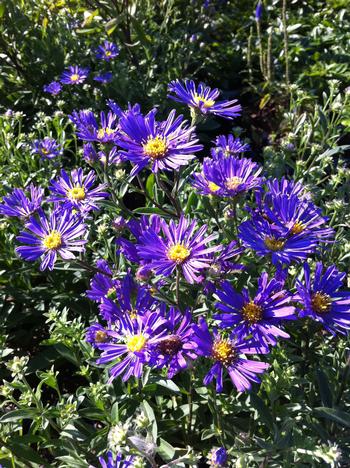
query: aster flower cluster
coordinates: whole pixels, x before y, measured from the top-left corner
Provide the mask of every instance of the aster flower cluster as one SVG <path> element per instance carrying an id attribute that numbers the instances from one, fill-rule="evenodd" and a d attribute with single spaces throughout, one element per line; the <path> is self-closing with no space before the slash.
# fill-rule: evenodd
<path id="1" fill-rule="evenodd" d="M 106 248 L 93 244 L 93 262 L 89 262 L 86 269 L 93 273 L 86 295 L 94 303 L 98 315 L 86 332 L 86 340 L 97 354 L 96 365 L 108 368 L 109 384 L 118 378 L 124 382 L 149 376 L 149 371 L 171 380 L 184 372 L 191 372 L 207 386 L 214 384 L 217 392 L 248 391 L 261 382 L 271 363 L 270 352 L 277 346 L 293 336 L 291 323 L 300 320 L 313 320 L 332 334 L 347 333 L 350 328 L 350 293 L 344 290 L 345 275 L 334 266 L 313 260 L 334 243 L 334 231 L 327 223 L 327 219 L 300 181 L 270 178 L 252 156 L 246 157 L 250 145 L 233 135 L 218 135 L 208 157 L 196 159 L 203 148 L 196 133 L 196 123 L 212 115 L 230 119 L 240 116 L 241 107 L 235 100 L 218 101 L 219 91 L 191 81 L 174 81 L 169 86 L 172 99 L 189 107 L 192 118 L 191 124 L 174 110 L 161 118 L 155 108 L 144 114 L 138 104 L 123 110 L 113 101 L 108 101 L 109 111 L 100 113 L 99 118 L 90 110 L 75 110 L 69 117 L 75 126 L 77 135 L 83 142 L 84 160 L 96 168 L 88 172 L 79 167 L 69 172 L 64 169 L 49 182 L 49 196 L 44 200 L 44 190 L 31 185 L 25 189 L 16 189 L 2 200 L 0 211 L 4 216 L 19 218 L 25 225 L 18 238 L 17 254 L 29 261 L 41 260 L 40 270 L 52 270 L 58 258 L 68 261 L 84 254 L 87 242 L 89 220 L 104 205 L 106 213 L 100 233 Z M 123 199 L 128 187 L 146 198 L 147 206 L 132 212 Z M 211 467 L 229 467 L 225 447 L 212 449 L 207 456 Z M 132 458 L 107 453 L 107 459 L 100 457 L 101 466 L 132 466 Z M 118 55 L 119 50 L 106 41 L 96 52 L 97 59 L 108 62 Z M 111 175 L 111 164 L 117 164 L 129 177 L 121 183 Z M 58 150 L 51 141 L 35 145 L 42 154 L 54 154 Z M 42 203 L 51 203 L 53 207 L 47 216 Z"/>

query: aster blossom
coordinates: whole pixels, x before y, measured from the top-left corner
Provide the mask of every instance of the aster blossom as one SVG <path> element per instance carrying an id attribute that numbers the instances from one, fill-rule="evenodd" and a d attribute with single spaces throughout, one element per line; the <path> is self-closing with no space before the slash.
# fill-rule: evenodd
<path id="1" fill-rule="evenodd" d="M 61 92 L 62 88 L 61 84 L 58 82 L 54 81 L 43 87 L 44 92 L 48 93 L 54 96 L 58 95 Z"/>
<path id="2" fill-rule="evenodd" d="M 61 176 L 56 180 L 51 180 L 50 190 L 52 195 L 48 199 L 48 201 L 62 204 L 62 209 L 77 209 L 86 213 L 91 210 L 99 210 L 98 203 L 110 195 L 104 191 L 108 184 L 101 184 L 94 188 L 93 188 L 96 178 L 94 171 L 90 171 L 87 175 L 84 175 L 82 168 L 78 168 L 73 170 L 69 176 L 64 169 L 61 170 Z"/>
<path id="3" fill-rule="evenodd" d="M 182 216 L 177 224 L 172 220 L 167 224 L 162 218 L 160 221 L 160 233 L 150 229 L 143 234 L 140 238 L 137 247 L 137 251 L 141 259 L 149 262 L 149 266 L 153 269 L 156 274 L 170 276 L 177 268 L 181 270 L 186 280 L 190 283 L 198 282 L 202 279 L 199 275 L 202 270 L 209 267 L 213 261 L 213 253 L 222 250 L 222 245 L 209 247 L 206 245 L 217 237 L 215 233 L 208 236 L 204 236 L 208 226 L 204 225 L 199 228 L 196 221 L 191 221 Z"/>
<path id="4" fill-rule="evenodd" d="M 132 375 L 139 379 L 142 375 L 144 364 L 149 361 L 149 346 L 157 339 L 167 332 L 165 328 L 166 323 L 165 319 L 156 311 L 146 316 L 137 316 L 136 319 L 131 319 L 127 313 L 119 318 L 119 325 L 117 331 L 106 331 L 109 341 L 108 343 L 102 343 L 97 345 L 98 349 L 102 351 L 101 357 L 97 361 L 98 364 L 105 364 L 112 363 L 109 373 L 110 377 L 109 382 L 111 382 L 118 376 L 123 375 L 122 380 L 127 381 Z"/>
<path id="5" fill-rule="evenodd" d="M 344 281 L 346 277 L 346 273 L 341 272 L 333 265 L 326 267 L 320 262 L 318 262 L 315 269 L 314 276 L 311 276 L 310 267 L 306 262 L 304 265 L 304 281 L 297 280 L 296 284 L 297 290 L 297 294 L 294 299 L 301 303 L 299 317 L 309 317 L 318 322 L 333 335 L 337 333 L 346 334 L 350 328 L 350 291 L 339 290 L 344 287 Z"/>
<path id="6" fill-rule="evenodd" d="M 251 389 L 251 382 L 261 383 L 256 374 L 262 374 L 270 365 L 263 362 L 250 360 L 246 359 L 245 354 L 264 354 L 268 353 L 268 347 L 261 347 L 261 344 L 252 340 L 245 340 L 232 336 L 229 338 L 223 338 L 214 328 L 212 336 L 209 330 L 206 321 L 201 317 L 197 325 L 193 325 L 194 337 L 194 341 L 198 344 L 197 353 L 213 360 L 213 365 L 203 381 L 204 385 L 209 385 L 215 377 L 216 379 L 216 388 L 217 392 L 223 392 L 223 381 L 224 369 L 226 369 L 233 383 L 238 391 L 242 392 Z"/>
<path id="7" fill-rule="evenodd" d="M 97 75 L 93 78 L 95 82 L 96 81 L 99 82 L 103 84 L 109 83 L 112 79 L 113 75 L 112 72 L 104 72 L 106 73 L 102 73 L 98 75 Z"/>
<path id="8" fill-rule="evenodd" d="M 183 116 L 175 117 L 175 110 L 172 110 L 166 120 L 158 123 L 155 119 L 156 110 L 152 110 L 145 116 L 139 113 L 132 111 L 127 112 L 121 117 L 120 122 L 121 137 L 117 144 L 123 149 L 121 152 L 134 166 L 131 172 L 132 177 L 147 166 L 151 165 L 151 170 L 156 173 L 160 170 L 175 170 L 182 166 L 187 164 L 195 157 L 195 153 L 202 149 L 194 135 L 194 128 L 186 125 L 186 121 L 183 121 Z"/>
<path id="9" fill-rule="evenodd" d="M 225 156 L 235 156 L 239 154 L 250 150 L 250 146 L 242 142 L 239 138 L 236 138 L 231 134 L 227 136 L 223 135 L 218 136 L 215 141 L 215 148 L 212 148 L 211 153 L 214 158 L 218 153 L 222 153 Z"/>
<path id="10" fill-rule="evenodd" d="M 17 188 L 13 190 L 11 194 L 3 197 L 3 201 L 0 205 L 0 214 L 7 216 L 12 217 L 26 218 L 35 213 L 41 206 L 44 194 L 44 190 L 42 188 L 34 186 L 34 184 L 31 184 L 24 190 Z"/>
<path id="11" fill-rule="evenodd" d="M 222 155 L 218 154 L 215 159 L 207 158 L 204 159 L 201 173 L 195 173 L 193 177 L 193 185 L 201 195 L 212 195 L 231 198 L 245 193 L 262 185 L 263 178 L 259 177 L 262 168 L 251 160 L 244 158 L 240 159 L 233 156 L 226 157 Z"/>
<path id="12" fill-rule="evenodd" d="M 227 466 L 228 456 L 226 449 L 223 447 L 218 447 L 220 448 L 213 447 L 209 452 L 207 457 L 209 464 L 210 467 L 215 468 L 223 468 Z"/>
<path id="13" fill-rule="evenodd" d="M 113 43 L 106 40 L 106 41 L 96 49 L 96 58 L 106 61 L 110 61 L 111 60 L 119 55 L 119 48 Z"/>
<path id="14" fill-rule="evenodd" d="M 170 83 L 168 87 L 169 91 L 175 94 L 175 96 L 170 94 L 168 97 L 178 102 L 186 104 L 186 105 L 204 115 L 212 114 L 215 115 L 230 119 L 237 117 L 241 114 L 241 107 L 237 100 L 226 101 L 217 101 L 217 99 L 220 95 L 220 91 L 217 89 L 212 89 L 201 82 L 197 88 L 193 80 L 186 80 L 183 82 L 176 80 Z"/>
<path id="15" fill-rule="evenodd" d="M 93 112 L 84 110 L 79 112 L 75 111 L 68 118 L 76 125 L 77 129 L 76 133 L 78 137 L 85 141 L 104 143 L 114 143 L 118 138 L 118 123 L 117 116 L 112 112 L 105 113 L 103 112 L 100 113 L 100 125 L 97 121 L 93 113 Z"/>
<path id="16" fill-rule="evenodd" d="M 257 291 L 253 298 L 250 297 L 248 289 L 244 288 L 239 294 L 228 281 L 224 281 L 220 284 L 220 288 L 216 290 L 216 297 L 220 300 L 214 306 L 221 312 L 214 314 L 213 318 L 219 321 L 220 327 L 225 328 L 234 328 L 233 332 L 238 336 L 243 338 L 251 335 L 255 341 L 263 345 L 276 345 L 278 338 L 288 338 L 290 337 L 286 332 L 282 330 L 281 325 L 284 320 L 293 320 L 296 318 L 295 313 L 295 308 L 291 303 L 292 296 L 282 288 L 281 282 L 274 278 L 269 279 L 267 273 L 263 273 L 259 278 Z"/>
<path id="17" fill-rule="evenodd" d="M 168 334 L 154 341 L 150 349 L 150 364 L 158 368 L 168 367 L 167 377 L 171 380 L 178 372 L 182 371 L 188 367 L 188 362 L 197 358 L 196 350 L 197 344 L 193 341 L 192 320 L 191 310 L 187 309 L 183 314 L 174 307 L 171 307 L 166 317 L 167 321 Z"/>
<path id="18" fill-rule="evenodd" d="M 32 145 L 32 154 L 36 154 L 40 155 L 42 159 L 52 159 L 62 154 L 62 147 L 58 144 L 54 138 L 48 137 L 43 138 L 45 139 L 39 140 L 35 140 Z"/>
<path id="19" fill-rule="evenodd" d="M 43 210 L 38 210 L 38 220 L 33 215 L 25 225 L 26 231 L 21 231 L 17 239 L 20 242 L 27 244 L 16 248 L 16 252 L 24 259 L 28 261 L 34 261 L 43 256 L 40 267 L 41 272 L 46 269 L 52 270 L 59 255 L 64 260 L 70 260 L 75 258 L 74 252 L 84 252 L 84 246 L 88 240 L 83 239 L 86 233 L 86 226 L 77 218 L 69 212 L 65 211 L 61 213 L 54 212 L 47 218 Z"/>
<path id="20" fill-rule="evenodd" d="M 101 468 L 132 468 L 135 457 L 131 455 L 129 455 L 124 458 L 123 454 L 118 452 L 116 456 L 112 455 L 114 454 L 111 451 L 107 452 L 107 462 L 103 456 L 99 457 L 99 460 Z"/>
<path id="21" fill-rule="evenodd" d="M 251 220 L 242 223 L 239 228 L 239 236 L 246 247 L 249 247 L 256 251 L 258 255 L 271 255 L 272 262 L 275 264 L 281 263 L 288 264 L 294 261 L 298 261 L 305 260 L 309 254 L 314 253 L 320 242 L 328 242 L 328 240 L 333 234 L 333 229 L 322 226 L 326 223 L 326 219 L 322 216 L 320 210 L 307 200 L 300 200 L 298 196 L 282 195 L 266 199 L 262 206 L 263 215 L 259 214 L 253 214 Z"/>
<path id="22" fill-rule="evenodd" d="M 84 82 L 88 76 L 89 72 L 89 68 L 84 68 L 77 66 L 71 66 L 63 72 L 60 80 L 62 84 L 73 85 L 80 84 Z"/>

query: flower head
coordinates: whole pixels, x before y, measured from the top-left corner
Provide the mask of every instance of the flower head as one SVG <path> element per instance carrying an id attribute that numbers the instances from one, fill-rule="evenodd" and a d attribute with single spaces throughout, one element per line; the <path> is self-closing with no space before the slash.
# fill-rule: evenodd
<path id="1" fill-rule="evenodd" d="M 97 346 L 103 353 L 96 363 L 101 364 L 112 363 L 109 382 L 113 381 L 115 377 L 124 374 L 122 380 L 126 382 L 133 374 L 137 379 L 141 377 L 144 364 L 149 361 L 149 347 L 166 332 L 165 327 L 166 321 L 157 311 L 144 316 L 137 316 L 134 320 L 127 314 L 120 317 L 118 331 L 106 331 L 110 341 L 107 343 L 102 343 Z"/>
<path id="2" fill-rule="evenodd" d="M 111 451 L 110 451 L 108 452 L 107 453 L 107 461 L 106 461 L 103 456 L 99 457 L 99 461 L 101 466 L 101 468 L 132 468 L 133 464 L 133 461 L 135 457 L 131 455 L 129 455 L 124 458 L 123 453 L 118 453 L 115 457 Z"/>
<path id="3" fill-rule="evenodd" d="M 296 286 L 298 292 L 295 298 L 301 303 L 299 317 L 309 317 L 319 322 L 329 331 L 333 334 L 340 333 L 345 334 L 350 328 L 350 291 L 339 291 L 344 285 L 344 281 L 346 274 L 338 271 L 334 264 L 325 268 L 321 262 L 317 262 L 314 277 L 311 279 L 310 268 L 308 264 L 304 264 L 304 281 L 297 280 Z"/>
<path id="4" fill-rule="evenodd" d="M 311 203 L 306 200 L 300 200 L 298 196 L 291 196 L 286 194 L 266 199 L 262 206 L 262 214 L 253 214 L 252 219 L 242 223 L 239 228 L 239 236 L 246 247 L 250 247 L 260 255 L 271 255 L 272 261 L 275 264 L 281 263 L 288 264 L 294 261 L 298 261 L 306 259 L 308 255 L 315 251 L 320 242 L 328 242 L 327 239 L 333 235 L 333 229 L 322 226 L 327 220 L 320 214 L 320 210 Z"/>
<path id="5" fill-rule="evenodd" d="M 245 354 L 267 354 L 268 348 L 262 346 L 253 340 L 244 341 L 235 337 L 225 338 L 219 334 L 214 330 L 213 336 L 209 331 L 206 321 L 200 317 L 198 325 L 193 325 L 194 335 L 194 341 L 199 345 L 197 349 L 198 353 L 212 360 L 213 365 L 203 381 L 205 385 L 210 384 L 213 379 L 216 378 L 216 389 L 219 393 L 223 391 L 223 370 L 226 369 L 233 383 L 239 392 L 251 389 L 251 381 L 259 383 L 260 381 L 257 375 L 263 373 L 269 366 L 269 364 L 258 361 L 249 360 L 245 358 Z"/>
<path id="6" fill-rule="evenodd" d="M 93 78 L 95 82 L 96 81 L 99 82 L 103 84 L 109 83 L 112 79 L 113 75 L 112 72 L 104 72 L 106 73 L 102 73 L 98 75 L 97 75 Z"/>
<path id="7" fill-rule="evenodd" d="M 119 55 L 119 48 L 113 43 L 106 40 L 106 41 L 96 49 L 96 58 L 107 61 L 111 60 Z"/>
<path id="8" fill-rule="evenodd" d="M 62 149 L 60 145 L 56 141 L 56 140 L 50 137 L 46 137 L 41 140 L 34 140 L 32 147 L 32 154 L 39 154 L 42 159 L 52 159 L 62 154 Z"/>
<path id="9" fill-rule="evenodd" d="M 204 115 L 211 114 L 217 115 L 228 119 L 232 119 L 240 115 L 241 111 L 241 106 L 237 104 L 237 100 L 225 101 L 216 101 L 220 94 L 219 89 L 212 89 L 202 83 L 200 83 L 197 88 L 195 84 L 192 80 L 187 80 L 183 83 L 178 80 L 171 82 L 168 87 L 169 91 L 176 95 L 168 95 L 168 97 L 178 102 L 186 104 L 191 108 Z"/>
<path id="10" fill-rule="evenodd" d="M 43 87 L 44 92 L 48 93 L 54 96 L 58 95 L 61 92 L 62 88 L 61 84 L 58 82 L 54 81 Z"/>
<path id="11" fill-rule="evenodd" d="M 209 462 L 210 467 L 215 468 L 223 468 L 227 466 L 228 455 L 226 449 L 223 447 L 218 448 L 214 447 L 209 452 L 207 458 Z"/>
<path id="12" fill-rule="evenodd" d="M 34 261 L 43 256 L 41 263 L 40 270 L 42 271 L 46 269 L 52 270 L 57 259 L 58 254 L 64 260 L 68 260 L 76 258 L 73 252 L 83 252 L 87 241 L 82 238 L 86 232 L 86 228 L 82 221 L 67 211 L 59 213 L 53 212 L 48 219 L 43 211 L 39 210 L 39 220 L 32 216 L 25 226 L 28 231 L 22 231 L 16 240 L 28 245 L 18 246 L 15 251 L 23 258 L 28 261 Z"/>
<path id="13" fill-rule="evenodd" d="M 118 143 L 123 149 L 122 154 L 135 165 L 130 175 L 136 174 L 145 167 L 151 165 L 152 172 L 157 172 L 160 170 L 173 170 L 187 164 L 195 157 L 195 153 L 202 149 L 194 135 L 194 128 L 187 126 L 182 116 L 175 117 L 175 110 L 171 111 L 166 121 L 158 122 L 155 119 L 156 110 L 153 110 L 145 116 L 137 112 L 130 111 L 125 113 L 120 120 L 121 139 Z"/>
<path id="14" fill-rule="evenodd" d="M 152 343 L 150 354 L 151 352 L 150 364 L 158 368 L 168 367 L 168 378 L 172 379 L 174 375 L 188 367 L 188 361 L 193 360 L 197 358 L 196 350 L 197 346 L 193 340 L 192 323 L 192 316 L 189 310 L 186 310 L 184 314 L 172 307 L 166 316 L 168 329 L 168 333 Z"/>
<path id="15" fill-rule="evenodd" d="M 221 155 L 215 159 L 205 158 L 203 164 L 201 173 L 194 173 L 193 186 L 197 188 L 198 192 L 204 195 L 212 195 L 231 198 L 247 192 L 252 189 L 259 187 L 262 183 L 262 179 L 259 175 L 263 169 L 250 160 L 244 158 L 240 159 L 233 156 L 225 157 Z"/>
<path id="16" fill-rule="evenodd" d="M 89 69 L 87 68 L 81 68 L 78 66 L 71 66 L 63 72 L 61 76 L 61 80 L 60 80 L 62 84 L 73 85 L 79 84 L 83 83 L 86 79 L 89 73 Z"/>
<path id="17" fill-rule="evenodd" d="M 76 125 L 77 129 L 76 133 L 78 137 L 85 141 L 104 143 L 111 143 L 116 142 L 119 136 L 118 129 L 118 125 L 117 116 L 113 113 L 109 111 L 107 115 L 103 112 L 100 113 L 100 123 L 99 125 L 94 115 L 91 111 L 74 111 L 69 117 L 72 122 Z"/>
<path id="18" fill-rule="evenodd" d="M 40 187 L 36 187 L 31 183 L 25 190 L 19 189 L 14 189 L 10 195 L 3 197 L 3 202 L 0 206 L 0 214 L 11 217 L 15 217 L 26 218 L 30 216 L 36 212 L 41 206 L 44 194 L 44 190 Z"/>
<path id="19" fill-rule="evenodd" d="M 204 236 L 208 226 L 204 225 L 198 229 L 196 220 L 191 222 L 182 216 L 177 225 L 172 219 L 168 226 L 165 221 L 161 219 L 160 222 L 161 233 L 158 233 L 154 230 L 150 229 L 140 236 L 139 243 L 137 246 L 137 251 L 141 259 L 149 262 L 149 266 L 158 274 L 169 276 L 178 268 L 182 270 L 185 278 L 189 283 L 192 283 L 200 281 L 199 273 L 204 269 L 209 267 L 213 261 L 213 253 L 222 250 L 222 245 L 209 247 L 206 245 L 216 238 L 216 234 L 212 234 L 206 237 Z"/>
<path id="20" fill-rule="evenodd" d="M 222 135 L 216 138 L 215 143 L 216 147 L 211 150 L 211 152 L 214 158 L 216 154 L 221 153 L 225 156 L 236 156 L 240 154 L 250 150 L 250 146 L 248 144 L 244 144 L 239 138 L 235 138 L 232 134 L 227 136 Z"/>
<path id="21" fill-rule="evenodd" d="M 220 301 L 216 303 L 216 308 L 221 312 L 214 315 L 215 319 L 219 320 L 220 326 L 224 328 L 233 328 L 233 332 L 239 337 L 244 338 L 251 335 L 255 341 L 261 343 L 262 346 L 271 344 L 275 346 L 277 338 L 289 338 L 289 335 L 281 329 L 281 324 L 283 320 L 291 320 L 295 319 L 295 307 L 291 305 L 291 297 L 289 293 L 282 289 L 281 282 L 273 278 L 269 280 L 267 273 L 263 273 L 260 278 L 258 284 L 258 289 L 254 297 L 250 297 L 248 290 L 244 288 L 241 294 L 237 292 L 228 281 L 221 282 L 220 289 L 216 289 L 216 295 Z"/>
<path id="22" fill-rule="evenodd" d="M 49 188 L 52 194 L 47 201 L 62 203 L 62 209 L 77 209 L 85 213 L 91 210 L 99 210 L 98 202 L 108 197 L 108 193 L 104 191 L 108 184 L 101 184 L 94 188 L 93 187 L 96 177 L 94 171 L 90 171 L 87 175 L 83 175 L 83 169 L 79 168 L 73 170 L 69 176 L 62 168 L 61 175 L 57 180 L 51 180 L 51 185 Z"/>
<path id="23" fill-rule="evenodd" d="M 259 0 L 256 7 L 255 14 L 256 21 L 260 21 L 262 17 L 263 11 L 263 5 L 261 0 Z"/>

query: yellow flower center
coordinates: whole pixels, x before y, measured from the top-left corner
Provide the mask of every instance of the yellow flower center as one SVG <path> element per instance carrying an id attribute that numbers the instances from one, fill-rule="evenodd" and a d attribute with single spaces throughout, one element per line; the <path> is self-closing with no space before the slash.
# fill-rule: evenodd
<path id="1" fill-rule="evenodd" d="M 179 264 L 184 262 L 188 257 L 190 254 L 190 250 L 186 248 L 186 247 L 179 243 L 172 246 L 168 249 L 167 254 L 168 259 L 172 260 Z"/>
<path id="2" fill-rule="evenodd" d="M 256 304 L 252 301 L 249 301 L 251 302 L 245 304 L 242 309 L 241 311 L 244 319 L 252 324 L 256 323 L 261 320 L 263 312 L 263 311 L 262 307 Z"/>
<path id="3" fill-rule="evenodd" d="M 226 366 L 230 365 L 238 356 L 237 352 L 232 344 L 230 340 L 221 338 L 220 338 L 214 342 L 212 349 L 212 358 L 215 360 L 220 362 Z"/>
<path id="4" fill-rule="evenodd" d="M 80 186 L 81 185 L 76 185 L 76 186 L 68 190 L 67 195 L 68 193 L 68 197 L 74 200 L 84 200 L 86 196 L 85 190 L 84 187 Z"/>
<path id="5" fill-rule="evenodd" d="M 98 330 L 95 335 L 95 341 L 98 343 L 103 343 L 107 341 L 107 333 L 101 330 Z"/>
<path id="6" fill-rule="evenodd" d="M 42 154 L 48 154 L 49 152 L 46 148 L 42 148 L 41 150 Z"/>
<path id="7" fill-rule="evenodd" d="M 71 81 L 76 82 L 80 78 L 78 74 L 72 74 L 70 78 L 71 78 Z"/>
<path id="8" fill-rule="evenodd" d="M 164 157 L 167 151 L 167 143 L 165 138 L 160 136 L 153 137 L 155 138 L 150 137 L 147 142 L 143 144 L 143 148 L 144 154 L 151 158 L 152 159 L 160 159 Z"/>
<path id="9" fill-rule="evenodd" d="M 331 298 L 330 296 L 324 293 L 320 292 L 316 292 L 312 297 L 311 300 L 311 306 L 313 311 L 319 314 L 321 314 L 329 312 L 331 308 L 331 302 L 332 304 Z"/>
<path id="10" fill-rule="evenodd" d="M 226 179 L 225 186 L 230 190 L 235 190 L 238 186 L 242 184 L 243 180 L 242 178 L 237 176 L 233 176 L 233 177 Z"/>
<path id="11" fill-rule="evenodd" d="M 107 136 L 112 134 L 116 131 L 115 130 L 110 128 L 111 127 L 105 127 L 107 128 L 102 128 L 98 130 L 97 134 L 97 138 L 102 139 L 106 134 Z"/>
<path id="12" fill-rule="evenodd" d="M 273 237 L 266 237 L 264 240 L 265 246 L 272 251 L 278 251 L 282 250 L 284 246 L 286 241 L 282 239 L 277 239 L 272 236 Z"/>
<path id="13" fill-rule="evenodd" d="M 130 352 L 138 352 L 142 350 L 145 345 L 147 341 L 147 339 L 141 334 L 137 335 L 135 335 L 130 337 L 127 341 L 127 347 Z"/>
<path id="14" fill-rule="evenodd" d="M 304 229 L 304 225 L 299 221 L 297 221 L 292 228 L 291 227 L 290 233 L 294 235 L 297 234 L 301 233 Z"/>
<path id="15" fill-rule="evenodd" d="M 197 105 L 202 105 L 202 107 L 208 108 L 212 107 L 215 103 L 215 101 L 210 99 L 206 99 L 203 95 L 198 95 L 196 92 L 193 97 L 194 100 Z"/>
<path id="16" fill-rule="evenodd" d="M 105 56 L 109 57 L 109 55 L 110 57 L 112 53 L 110 52 L 112 51 L 105 51 Z"/>
<path id="17" fill-rule="evenodd" d="M 220 188 L 217 184 L 216 184 L 213 182 L 209 182 L 208 185 L 208 187 L 210 191 L 215 193 L 216 192 L 221 189 Z"/>
<path id="18" fill-rule="evenodd" d="M 53 250 L 58 249 L 62 244 L 62 239 L 61 235 L 58 231 L 54 230 L 52 230 L 49 234 L 45 236 L 43 240 L 43 244 L 46 249 Z"/>

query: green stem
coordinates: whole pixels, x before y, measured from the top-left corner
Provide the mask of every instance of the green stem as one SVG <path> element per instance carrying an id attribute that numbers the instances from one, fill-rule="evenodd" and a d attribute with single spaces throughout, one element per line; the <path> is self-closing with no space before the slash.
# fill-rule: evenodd
<path id="1" fill-rule="evenodd" d="M 285 65 L 285 72 L 286 84 L 289 89 L 290 82 L 289 69 L 288 49 L 289 49 L 288 45 L 288 41 L 287 20 L 286 16 L 287 6 L 287 0 L 283 0 L 282 7 L 282 21 L 283 25 L 284 43 Z"/>

